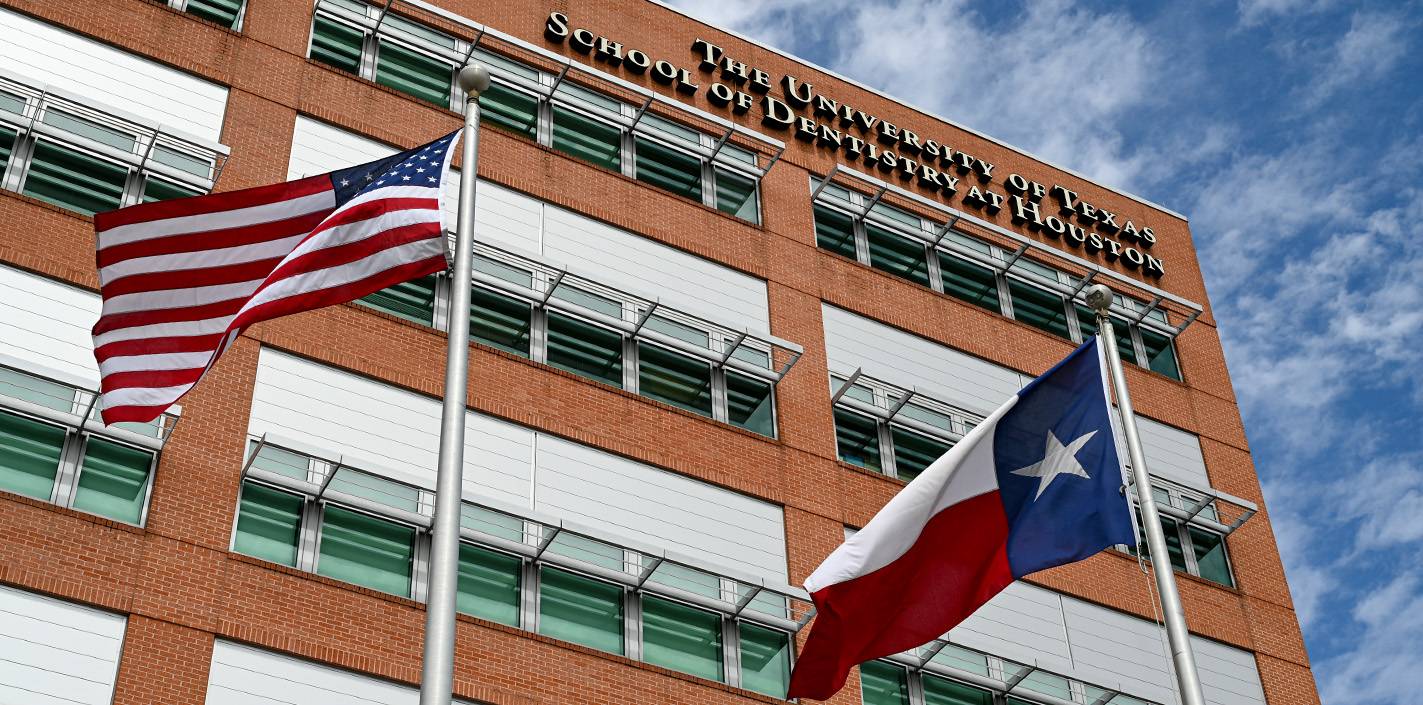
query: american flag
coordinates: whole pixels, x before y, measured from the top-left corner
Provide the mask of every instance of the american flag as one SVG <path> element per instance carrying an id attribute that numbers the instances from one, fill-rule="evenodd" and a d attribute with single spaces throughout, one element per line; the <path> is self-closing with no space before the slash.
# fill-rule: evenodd
<path id="1" fill-rule="evenodd" d="M 191 389 L 247 326 L 260 321 L 353 300 L 395 284 L 441 271 L 446 267 L 441 184 L 449 168 L 458 133 L 375 162 L 289 182 L 217 194 L 137 205 L 95 215 L 102 312 L 93 330 L 94 350 L 102 378 L 99 405 L 104 423 L 152 421 Z"/>

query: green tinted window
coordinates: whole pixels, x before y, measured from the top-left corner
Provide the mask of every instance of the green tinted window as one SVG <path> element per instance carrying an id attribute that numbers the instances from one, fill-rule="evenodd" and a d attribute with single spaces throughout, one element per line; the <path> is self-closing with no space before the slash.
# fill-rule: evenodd
<path id="1" fill-rule="evenodd" d="M 720 615 L 651 596 L 644 596 L 642 602 L 643 659 L 647 662 L 712 680 L 723 680 L 721 619 Z"/>
<path id="2" fill-rule="evenodd" d="M 574 157 L 614 171 L 620 171 L 621 139 L 621 130 L 617 127 L 587 117 L 556 105 L 553 109 L 553 125 L 552 144 L 553 148 Z"/>
<path id="3" fill-rule="evenodd" d="M 12 414 L 0 412 L 0 489 L 44 500 L 50 499 L 66 433 L 64 429 Z"/>
<path id="4" fill-rule="evenodd" d="M 1228 586 L 1233 587 L 1233 582 L 1225 552 L 1224 539 L 1219 535 L 1194 528 L 1189 529 L 1200 577 Z"/>
<path id="5" fill-rule="evenodd" d="M 923 685 L 926 705 L 993 705 L 993 697 L 991 692 L 986 691 L 956 682 L 924 674 L 923 679 Z"/>
<path id="6" fill-rule="evenodd" d="M 145 181 L 142 202 L 151 202 L 204 195 L 201 191 L 156 178 L 149 177 Z"/>
<path id="7" fill-rule="evenodd" d="M 186 11 L 191 14 L 231 29 L 235 29 L 242 5 L 243 0 L 187 0 Z"/>
<path id="8" fill-rule="evenodd" d="M 664 146 L 656 142 L 638 136 L 635 140 L 636 158 L 636 178 L 677 195 L 697 201 L 701 201 L 701 161 L 696 157 Z"/>
<path id="9" fill-rule="evenodd" d="M 16 131 L 0 127 L 0 173 L 2 173 L 7 165 L 13 150 L 15 139 L 17 134 Z"/>
<path id="10" fill-rule="evenodd" d="M 1129 325 L 1124 321 L 1111 317 L 1113 332 L 1121 359 L 1127 362 L 1137 363 L 1135 346 L 1131 338 Z M 1090 309 L 1079 305 L 1074 305 L 1084 342 L 1088 338 L 1098 333 L 1096 313 Z"/>
<path id="11" fill-rule="evenodd" d="M 721 211 L 756 224 L 760 223 L 756 184 L 753 179 L 719 168 L 714 168 L 715 175 L 716 207 Z"/>
<path id="12" fill-rule="evenodd" d="M 138 524 L 141 516 L 153 454 L 149 451 L 138 449 L 92 437 L 87 440 L 85 455 L 73 504 L 73 508 L 131 524 Z"/>
<path id="13" fill-rule="evenodd" d="M 709 364 L 653 345 L 638 342 L 639 368 L 639 392 L 643 395 L 675 406 L 708 416 L 712 414 L 711 385 L 711 369 Z"/>
<path id="14" fill-rule="evenodd" d="M 302 497 L 247 481 L 243 486 L 233 551 L 289 566 L 295 566 L 297 554 L 297 545 L 303 501 Z"/>
<path id="15" fill-rule="evenodd" d="M 770 383 L 729 371 L 726 373 L 727 389 L 728 420 L 731 424 L 771 438 L 775 435 L 772 387 Z"/>
<path id="16" fill-rule="evenodd" d="M 409 595 L 414 533 L 412 528 L 328 504 L 324 513 L 317 572 L 322 575 L 404 597 Z"/>
<path id="17" fill-rule="evenodd" d="M 1009 279 L 1009 289 L 1012 301 L 1014 318 L 1035 327 L 1066 339 L 1070 338 L 1062 297 L 1016 280 Z"/>
<path id="18" fill-rule="evenodd" d="M 992 270 L 939 251 L 938 255 L 944 292 L 956 298 L 996 313 L 1001 312 L 996 275 Z"/>
<path id="19" fill-rule="evenodd" d="M 48 380 L 5 367 L 0 367 L 0 395 L 12 397 L 66 413 L 72 413 L 75 395 L 75 391 L 73 387 Z"/>
<path id="20" fill-rule="evenodd" d="M 548 346 L 547 361 L 550 365 L 618 387 L 622 387 L 622 339 L 621 334 L 551 311 L 548 315 Z"/>
<path id="21" fill-rule="evenodd" d="M 436 279 L 433 275 L 396 284 L 361 298 L 360 302 L 375 309 L 426 325 L 432 325 L 436 285 Z"/>
<path id="22" fill-rule="evenodd" d="M 1185 572 L 1187 570 L 1178 526 L 1174 521 L 1163 518 L 1161 522 L 1171 563 L 1175 570 Z"/>
<path id="23" fill-rule="evenodd" d="M 949 450 L 950 444 L 921 434 L 905 430 L 895 426 L 891 426 L 896 473 L 899 479 L 910 481 L 916 477 L 933 462 Z"/>
<path id="24" fill-rule="evenodd" d="M 1170 338 L 1142 328 L 1141 335 L 1149 368 L 1154 371 L 1176 380 L 1181 380 L 1180 373 L 1173 344 Z"/>
<path id="25" fill-rule="evenodd" d="M 380 41 L 376 70 L 376 82 L 425 101 L 448 107 L 452 88 L 453 68 L 448 64 L 389 42 Z"/>
<path id="26" fill-rule="evenodd" d="M 314 21 L 310 58 L 314 60 L 354 74 L 359 73 L 363 39 L 363 32 L 317 15 Z"/>
<path id="27" fill-rule="evenodd" d="M 616 654 L 623 654 L 623 624 L 622 591 L 620 587 L 557 569 L 544 567 L 540 572 L 539 633 Z"/>
<path id="28" fill-rule="evenodd" d="M 79 152 L 44 141 L 35 143 L 34 154 L 23 189 L 24 194 L 88 215 L 115 209 L 120 205 L 128 172 L 126 168 Z"/>
<path id="29" fill-rule="evenodd" d="M 515 557 L 466 544 L 461 542 L 457 602 L 457 611 L 512 626 L 518 626 L 520 606 L 520 575 L 521 561 Z"/>
<path id="30" fill-rule="evenodd" d="M 865 224 L 871 266 L 924 286 L 929 285 L 926 251 L 924 244 L 871 224 Z"/>
<path id="31" fill-rule="evenodd" d="M 835 409 L 834 414 L 838 451 L 841 460 L 873 470 L 880 471 L 881 467 L 877 426 L 877 422 L 864 416 L 839 409 Z"/>
<path id="32" fill-rule="evenodd" d="M 470 336 L 479 342 L 525 357 L 529 357 L 532 310 L 528 303 L 478 287 L 472 289 Z"/>
<path id="33" fill-rule="evenodd" d="M 59 128 L 63 130 L 115 148 L 123 152 L 133 152 L 136 144 L 136 139 L 133 133 L 116 129 L 100 122 L 63 112 L 53 108 L 48 108 L 43 112 L 42 122 Z"/>
<path id="34" fill-rule="evenodd" d="M 538 103 L 534 97 L 516 90 L 497 84 L 492 84 L 488 90 L 480 94 L 478 99 L 481 110 L 481 118 L 482 122 L 503 128 L 531 139 L 536 135 L 538 111 Z"/>
<path id="35" fill-rule="evenodd" d="M 851 259 L 857 259 L 854 235 L 853 220 L 848 216 L 831 209 L 816 205 L 814 211 L 815 227 L 818 247 L 822 248 Z"/>
<path id="36" fill-rule="evenodd" d="M 864 705 L 908 705 L 909 701 L 905 672 L 903 668 L 880 661 L 866 662 L 860 665 L 862 701 Z"/>
<path id="37" fill-rule="evenodd" d="M 740 637 L 741 687 L 779 698 L 784 697 L 788 687 L 790 667 L 789 639 L 786 633 L 743 622 L 738 625 Z"/>

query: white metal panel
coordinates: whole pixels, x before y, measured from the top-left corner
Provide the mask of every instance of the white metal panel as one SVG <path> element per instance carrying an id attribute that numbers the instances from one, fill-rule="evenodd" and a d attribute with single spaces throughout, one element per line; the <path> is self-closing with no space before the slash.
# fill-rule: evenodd
<path id="1" fill-rule="evenodd" d="M 1256 660 L 1251 653 L 1221 643 L 1198 637 L 1191 637 L 1206 701 L 1215 705 L 1265 705 L 1265 698 Z"/>
<path id="2" fill-rule="evenodd" d="M 663 304 L 737 328 L 748 328 L 754 333 L 769 334 L 769 309 L 765 281 L 555 206 L 546 205 L 543 251 L 551 260 L 570 266 L 575 273 L 633 293 L 660 299 Z"/>
<path id="3" fill-rule="evenodd" d="M 49 279 L 0 265 L 0 356 L 12 358 L 29 370 L 91 389 L 98 387 L 98 373 L 93 354 L 91 330 L 99 315 L 101 304 L 98 295 Z"/>
<path id="4" fill-rule="evenodd" d="M 1138 415 L 1137 424 L 1147 464 L 1151 473 L 1182 482 L 1190 486 L 1206 488 L 1210 485 L 1198 436 Z"/>
<path id="5" fill-rule="evenodd" d="M 207 705 L 350 705 L 414 705 L 419 702 L 419 693 L 416 688 L 235 643 L 217 640 L 214 644 L 206 701 Z"/>
<path id="6" fill-rule="evenodd" d="M 535 508 L 619 536 L 635 539 L 720 566 L 737 567 L 783 584 L 787 579 L 783 509 L 776 505 L 542 433 L 538 441 Z"/>
<path id="7" fill-rule="evenodd" d="M 0 66 L 23 77 L 127 112 L 159 124 L 214 142 L 219 141 L 229 90 L 222 86 L 9 10 L 0 9 Z"/>
<path id="8" fill-rule="evenodd" d="M 866 375 L 906 388 L 918 386 L 935 399 L 986 415 L 1019 391 L 1022 383 L 1017 372 L 836 307 L 823 303 L 822 310 L 829 364 L 832 369 L 848 372 L 861 367 Z"/>
<path id="9" fill-rule="evenodd" d="M 1014 582 L 949 633 L 951 640 L 961 645 L 1061 672 L 1071 667 L 1071 653 L 1064 621 L 1061 594 L 1021 582 Z"/>
<path id="10" fill-rule="evenodd" d="M 397 149 L 354 133 L 298 114 L 295 122 L 292 146 L 289 158 L 288 180 L 317 175 L 383 158 L 395 153 Z"/>
<path id="11" fill-rule="evenodd" d="M 126 623 L 125 617 L 0 585 L 0 703 L 32 705 L 106 705 L 111 702 Z"/>
<path id="12" fill-rule="evenodd" d="M 478 184 L 476 192 L 476 225 L 474 236 L 477 242 L 489 242 L 498 247 L 509 248 L 535 254 L 542 254 L 542 235 L 545 204 L 539 200 L 486 180 Z M 457 203 L 457 178 L 456 189 L 446 193 L 447 206 Z"/>
<path id="13" fill-rule="evenodd" d="M 1173 679 L 1168 654 L 1163 645 L 1164 635 L 1154 623 L 1072 598 L 1064 598 L 1064 609 L 1076 669 L 1072 674 L 1092 683 L 1106 687 L 1120 687 L 1130 695 L 1163 703 L 1175 702 L 1171 684 Z"/>
<path id="14" fill-rule="evenodd" d="M 426 488 L 434 488 L 437 463 L 441 401 L 264 347 L 260 354 L 248 432 L 256 436 L 271 433 L 300 441 L 346 458 L 352 466 L 384 474 Z M 466 418 L 464 493 L 468 499 L 492 498 L 520 506 L 529 506 L 533 431 L 469 411 Z"/>

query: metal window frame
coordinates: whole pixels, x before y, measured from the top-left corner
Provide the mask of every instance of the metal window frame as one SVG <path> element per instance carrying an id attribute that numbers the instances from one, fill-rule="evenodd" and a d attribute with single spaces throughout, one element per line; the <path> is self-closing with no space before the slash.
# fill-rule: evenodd
<path id="1" fill-rule="evenodd" d="M 984 419 L 981 415 L 935 398 L 919 387 L 905 388 L 864 374 L 863 368 L 857 368 L 852 372 L 828 371 L 832 386 L 831 405 L 871 419 L 877 424 L 877 436 L 880 446 L 881 474 L 899 479 L 893 440 L 893 427 L 899 427 L 906 431 L 919 434 L 952 446 L 959 442 L 968 431 Z M 922 402 L 918 405 L 948 416 L 951 424 L 963 426 L 963 431 L 950 431 L 903 416 L 902 412 L 912 401 Z M 871 390 L 873 402 L 869 403 L 847 396 L 846 392 L 856 384 Z M 833 386 L 837 379 L 841 380 L 838 387 Z"/>

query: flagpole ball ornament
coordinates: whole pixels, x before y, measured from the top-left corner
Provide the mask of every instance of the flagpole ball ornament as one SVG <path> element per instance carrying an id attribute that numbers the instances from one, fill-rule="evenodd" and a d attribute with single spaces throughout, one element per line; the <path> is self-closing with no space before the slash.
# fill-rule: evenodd
<path id="1" fill-rule="evenodd" d="M 460 88 L 467 94 L 473 97 L 477 96 L 488 90 L 491 84 L 490 73 L 486 67 L 478 63 L 470 63 L 461 68 L 458 74 L 457 81 Z"/>
<path id="2" fill-rule="evenodd" d="M 1107 286 L 1100 284 L 1095 284 L 1088 287 L 1085 291 L 1085 300 L 1088 306 L 1103 314 L 1107 312 L 1113 300 L 1113 296 L 1111 291 Z"/>

